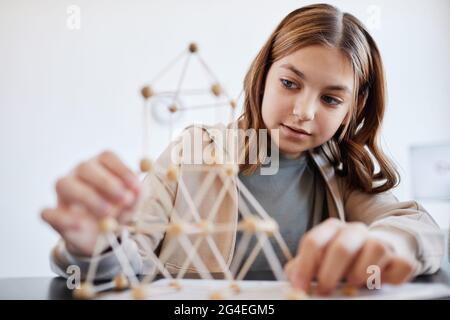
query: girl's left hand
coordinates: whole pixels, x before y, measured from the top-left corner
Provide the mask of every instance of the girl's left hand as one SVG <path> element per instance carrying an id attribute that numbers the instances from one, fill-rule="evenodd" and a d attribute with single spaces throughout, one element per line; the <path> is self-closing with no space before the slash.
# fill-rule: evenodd
<path id="1" fill-rule="evenodd" d="M 288 278 L 294 287 L 308 292 L 312 280 L 316 277 L 318 285 L 318 293 L 323 295 L 330 294 L 337 286 L 341 279 L 346 279 L 348 284 L 357 287 L 365 286 L 368 278 L 367 268 L 372 265 L 378 266 L 381 273 L 381 283 L 399 284 L 411 279 L 414 269 L 414 263 L 394 253 L 392 249 L 381 240 L 371 237 L 367 226 L 362 223 L 346 223 L 334 218 L 330 218 L 307 232 L 301 240 L 296 257 L 287 263 L 285 268 Z"/>

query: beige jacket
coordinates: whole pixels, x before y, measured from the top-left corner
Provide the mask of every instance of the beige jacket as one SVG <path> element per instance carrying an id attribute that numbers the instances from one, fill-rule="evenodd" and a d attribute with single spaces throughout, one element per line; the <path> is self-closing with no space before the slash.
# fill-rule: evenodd
<path id="1" fill-rule="evenodd" d="M 436 223 L 423 207 L 415 201 L 399 202 L 390 191 L 374 195 L 346 189 L 344 181 L 334 173 L 333 168 L 323 154 L 317 151 L 309 151 L 310 155 L 321 174 L 326 186 L 326 197 L 330 217 L 334 217 L 347 222 L 358 221 L 368 225 L 371 235 L 388 243 L 395 252 L 408 258 L 416 264 L 415 275 L 435 273 L 439 268 L 444 252 L 444 237 Z M 177 183 L 165 184 L 167 194 L 156 194 L 153 190 L 145 198 L 137 224 L 143 226 L 156 222 L 167 223 L 171 218 L 171 211 L 184 212 L 190 209 Z M 148 248 L 161 253 L 168 247 L 172 237 L 161 232 L 147 236 L 141 235 L 123 236 L 122 244 L 136 272 L 144 274 L 154 267 L 147 253 Z M 237 195 L 236 181 L 233 179 L 231 189 L 234 194 L 226 193 L 218 210 L 215 222 L 228 223 L 234 226 L 234 231 L 215 234 L 213 237 L 228 266 L 231 262 L 235 248 L 236 230 L 238 219 L 238 208 L 235 200 Z M 222 179 L 212 178 L 204 172 L 189 170 L 189 165 L 181 165 L 179 173 L 188 189 L 193 195 L 202 183 L 211 184 L 199 210 L 200 215 L 206 217 L 213 203 L 220 194 L 223 184 Z M 77 263 L 86 266 L 89 260 L 81 257 L 75 257 L 69 254 L 61 242 L 52 253 L 52 268 L 60 275 L 67 276 L 64 271 L 69 264 Z M 199 248 L 199 253 L 210 272 L 220 272 L 220 267 L 205 241 Z M 176 250 L 165 263 L 168 271 L 179 271 L 186 257 L 183 250 Z M 161 168 L 167 168 L 171 163 L 172 148 L 180 141 L 174 140 L 156 161 Z M 225 126 L 206 127 L 192 126 L 184 132 L 190 134 L 201 129 L 206 136 L 206 145 L 214 140 L 209 133 L 213 129 L 225 130 Z M 110 254 L 103 259 L 103 268 L 109 269 L 101 271 L 100 279 L 114 273 L 117 266 Z M 197 272 L 191 264 L 188 271 Z M 319 219 L 315 217 L 314 224 L 320 223 Z M 145 178 L 144 183 L 149 184 L 149 179 Z M 102 269 L 102 262 L 98 268 Z"/>

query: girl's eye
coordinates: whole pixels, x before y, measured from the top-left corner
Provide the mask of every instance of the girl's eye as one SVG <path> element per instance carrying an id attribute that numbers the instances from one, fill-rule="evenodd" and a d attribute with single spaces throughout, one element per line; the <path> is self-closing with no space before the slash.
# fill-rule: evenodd
<path id="1" fill-rule="evenodd" d="M 295 84 L 295 83 L 289 80 L 286 79 L 282 79 L 280 80 L 283 86 L 284 87 L 288 89 L 294 89 L 298 88 Z"/>
<path id="2" fill-rule="evenodd" d="M 322 101 L 326 104 L 334 106 L 336 106 L 342 103 L 342 101 L 338 99 L 334 98 L 330 96 L 322 96 Z"/>

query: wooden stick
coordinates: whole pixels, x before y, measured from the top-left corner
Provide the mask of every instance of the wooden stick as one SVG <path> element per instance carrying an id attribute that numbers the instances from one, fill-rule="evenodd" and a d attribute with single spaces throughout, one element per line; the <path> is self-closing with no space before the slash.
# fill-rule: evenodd
<path id="1" fill-rule="evenodd" d="M 277 243 L 282 251 L 284 255 L 287 260 L 291 260 L 293 257 L 287 245 L 281 236 L 282 235 L 278 232 L 274 232 L 274 237 Z"/>
<path id="2" fill-rule="evenodd" d="M 129 262 L 127 257 L 123 251 L 122 247 L 119 244 L 114 234 L 110 233 L 109 232 L 106 236 L 113 250 L 115 255 L 119 262 L 122 268 L 122 270 L 128 278 L 133 286 L 138 285 L 139 281 L 136 276 Z"/>
<path id="3" fill-rule="evenodd" d="M 151 81 L 150 83 L 152 84 L 155 82 L 173 67 L 176 63 L 182 56 L 186 54 L 186 51 L 184 50 L 181 52 L 172 60 L 163 68 L 161 69 Z"/>
<path id="4" fill-rule="evenodd" d="M 199 258 L 197 254 L 194 254 L 192 258 L 192 262 L 197 270 L 199 275 L 202 279 L 205 279 L 212 280 L 213 278 L 207 267 L 204 265 L 203 261 Z M 193 251 L 193 247 L 189 240 L 188 240 L 186 236 L 181 236 L 177 238 L 179 242 L 187 254 L 192 251 Z"/>
<path id="5" fill-rule="evenodd" d="M 137 226 L 136 229 L 137 233 L 141 233 L 145 235 L 151 235 L 155 233 L 155 232 L 159 232 L 163 231 L 164 232 L 167 230 L 168 226 L 168 224 L 156 224 L 158 225 L 153 225 L 142 227 L 144 226 Z"/>
<path id="6" fill-rule="evenodd" d="M 214 103 L 201 105 L 197 105 L 186 107 L 178 108 L 177 112 L 178 111 L 187 111 L 203 109 L 211 109 L 221 107 L 225 107 L 229 105 L 229 102 L 227 101 L 223 101 L 225 102 Z"/>
<path id="7" fill-rule="evenodd" d="M 179 80 L 177 85 L 173 101 L 174 104 L 176 100 L 177 100 L 183 83 L 186 75 L 190 60 L 191 56 L 192 55 L 187 55 Z"/>
<path id="8" fill-rule="evenodd" d="M 143 244 L 146 246 L 147 252 L 150 256 L 150 258 L 155 265 L 156 267 L 163 276 L 167 279 L 173 279 L 173 278 L 164 266 L 162 262 L 160 260 L 154 253 L 151 247 L 150 249 L 147 243 Z M 152 282 L 158 273 L 155 269 L 156 272 L 153 272 L 145 276 L 143 280 L 142 279 L 141 284 L 146 284 Z"/>
<path id="9" fill-rule="evenodd" d="M 245 253 L 249 245 L 249 243 L 251 239 L 251 235 L 245 232 L 240 240 L 240 241 L 236 250 L 235 249 L 236 253 L 231 264 L 230 268 L 233 275 L 236 275 L 238 269 L 241 263 Z"/>
<path id="10" fill-rule="evenodd" d="M 221 268 L 227 279 L 228 280 L 233 280 L 233 277 L 229 270 L 227 265 L 216 244 L 209 234 L 206 238 L 206 239 L 213 254 L 216 260 L 219 264 Z"/>
<path id="11" fill-rule="evenodd" d="M 253 217 L 254 215 L 250 210 L 248 206 L 247 205 L 246 201 L 242 194 L 239 193 L 239 199 L 243 199 L 239 202 L 239 207 L 241 214 L 244 218 Z"/>
<path id="12" fill-rule="evenodd" d="M 185 200 L 187 203 L 191 213 L 193 217 L 196 222 L 200 222 L 201 220 L 200 214 L 199 214 L 195 205 L 188 190 L 184 183 L 183 179 L 180 177 L 178 184 L 180 190 L 184 196 Z M 183 214 L 183 218 L 185 215 L 187 214 Z"/>
<path id="13" fill-rule="evenodd" d="M 104 291 L 108 291 L 115 288 L 115 282 L 113 281 L 108 282 L 99 284 L 98 284 L 94 286 L 94 291 L 95 289 L 96 294 Z"/>
<path id="14" fill-rule="evenodd" d="M 207 76 L 209 77 L 212 82 L 219 83 L 218 79 L 206 63 L 201 57 L 198 53 L 197 56 L 196 54 L 198 60 L 202 66 L 204 71 L 206 71 Z"/>
<path id="15" fill-rule="evenodd" d="M 251 252 L 243 267 L 241 269 L 237 277 L 237 279 L 238 281 L 243 279 L 247 273 L 250 267 L 254 262 L 258 255 L 261 250 L 261 243 L 259 242 L 257 242 L 255 246 Z"/>
<path id="16" fill-rule="evenodd" d="M 175 243 L 176 245 L 175 239 L 172 239 L 169 243 L 164 249 L 161 253 L 159 257 L 160 260 L 163 264 L 167 262 L 167 260 L 171 255 L 173 252 L 175 248 Z"/>
<path id="17" fill-rule="evenodd" d="M 245 185 L 245 184 L 240 181 L 240 179 L 236 178 L 238 188 L 250 203 L 252 206 L 256 211 L 262 218 L 269 219 L 270 217 L 266 211 L 265 210 L 253 196 Z"/>
<path id="18" fill-rule="evenodd" d="M 276 255 L 265 233 L 258 232 L 256 235 L 265 253 L 267 261 L 268 261 L 274 274 L 278 281 L 285 281 L 286 279 L 284 272 L 279 260 Z"/>
<path id="19" fill-rule="evenodd" d="M 215 224 L 213 230 L 214 233 L 229 232 L 231 232 L 235 230 L 235 228 L 232 224 L 228 223 L 226 224 Z"/>
<path id="20" fill-rule="evenodd" d="M 102 234 L 100 234 L 97 238 L 91 258 L 91 259 L 86 277 L 86 282 L 92 284 L 94 280 L 97 269 L 98 268 L 98 264 L 102 247 L 101 245 L 105 240 Z"/>
<path id="21" fill-rule="evenodd" d="M 147 98 L 143 103 L 143 124 L 144 128 L 143 133 L 143 149 L 142 153 L 144 157 L 149 157 L 149 153 L 150 149 L 149 139 L 150 129 L 149 130 L 150 123 L 150 119 L 149 104 Z"/>
<path id="22" fill-rule="evenodd" d="M 156 194 L 159 198 L 164 207 L 164 211 L 166 212 L 173 207 L 173 201 L 172 197 L 168 194 L 166 187 L 163 185 L 162 181 L 164 181 L 154 175 L 150 178 L 152 178 L 152 184 L 155 188 L 156 190 Z M 167 216 L 160 216 L 165 220 L 167 220 Z"/>
<path id="23" fill-rule="evenodd" d="M 180 90 L 179 93 L 186 96 L 191 95 L 205 95 L 210 93 L 210 90 L 209 90 L 202 88 L 200 89 L 188 89 Z M 157 96 L 171 96 L 173 95 L 173 91 L 161 91 L 154 95 Z"/>
<path id="24" fill-rule="evenodd" d="M 183 277 L 187 271 L 187 269 L 189 266 L 191 262 L 192 256 L 197 250 L 204 238 L 199 236 L 194 244 L 194 250 L 190 251 L 186 259 L 182 265 L 181 271 L 177 273 L 176 279 L 180 279 L 183 278 Z"/>
<path id="25" fill-rule="evenodd" d="M 212 222 L 213 221 L 215 220 L 217 213 L 220 207 L 227 192 L 228 192 L 228 188 L 230 184 L 230 179 L 227 179 L 223 185 L 221 189 L 214 202 L 207 220 Z"/>
<path id="26" fill-rule="evenodd" d="M 217 76 L 213 73 L 211 69 L 207 64 L 203 58 L 198 54 L 197 53 L 197 57 L 204 69 L 210 77 L 214 82 L 220 84 L 220 82 Z M 222 85 L 222 94 L 227 97 L 228 100 L 232 99 L 231 98 L 223 87 Z"/>
<path id="27" fill-rule="evenodd" d="M 194 203 L 196 207 L 199 207 L 199 203 L 203 200 L 205 196 L 210 189 L 212 184 L 216 178 L 216 174 L 214 172 L 210 171 L 209 171 L 206 176 L 203 180 L 202 183 L 199 188 L 194 197 Z"/>
<path id="28" fill-rule="evenodd" d="M 260 214 L 263 218 L 267 219 L 271 219 L 270 217 L 265 210 L 260 204 L 253 196 L 242 182 L 238 179 L 237 180 L 238 185 L 240 189 L 241 190 L 242 190 L 246 197 L 251 203 L 254 208 L 255 208 L 256 212 Z M 274 235 L 275 238 L 278 244 L 282 250 L 284 255 L 289 259 L 293 257 L 291 255 L 287 245 L 279 232 L 279 230 L 275 230 Z"/>

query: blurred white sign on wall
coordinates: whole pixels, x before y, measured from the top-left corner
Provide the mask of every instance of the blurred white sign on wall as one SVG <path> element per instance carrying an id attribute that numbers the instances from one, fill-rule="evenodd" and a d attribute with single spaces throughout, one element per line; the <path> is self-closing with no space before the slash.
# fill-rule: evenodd
<path id="1" fill-rule="evenodd" d="M 410 153 L 411 157 L 412 179 L 414 197 L 419 199 L 440 200 L 450 200 L 450 143 L 447 144 L 422 146 L 417 146 L 411 147 Z"/>

